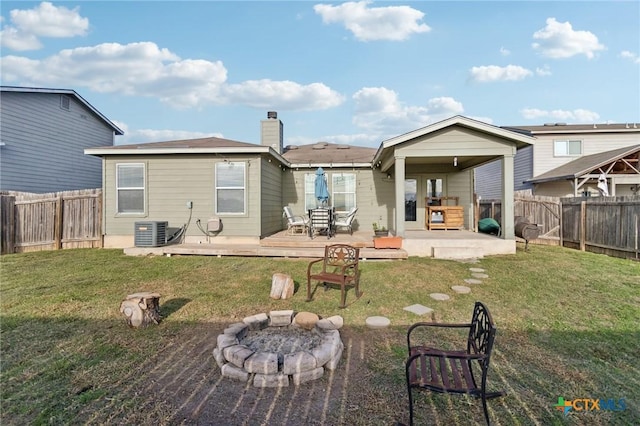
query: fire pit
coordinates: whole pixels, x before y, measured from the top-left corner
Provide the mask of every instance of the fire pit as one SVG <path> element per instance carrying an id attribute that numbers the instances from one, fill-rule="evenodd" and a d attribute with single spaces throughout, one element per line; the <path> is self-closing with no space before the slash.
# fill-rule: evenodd
<path id="1" fill-rule="evenodd" d="M 320 320 L 317 315 L 306 312 L 296 314 L 291 310 L 284 311 L 271 311 L 268 315 L 263 313 L 244 318 L 243 322 L 229 325 L 217 339 L 217 346 L 213 351 L 213 355 L 224 377 L 245 381 L 251 380 L 255 387 L 285 387 L 292 383 L 296 385 L 321 378 L 326 370 L 333 370 L 337 367 L 344 347 L 338 329 L 342 324 L 342 318 L 338 316 Z"/>

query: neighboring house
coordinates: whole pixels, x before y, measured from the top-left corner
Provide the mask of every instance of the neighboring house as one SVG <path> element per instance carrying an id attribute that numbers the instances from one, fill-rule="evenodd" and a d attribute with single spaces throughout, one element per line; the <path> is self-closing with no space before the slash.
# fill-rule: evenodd
<path id="1" fill-rule="evenodd" d="M 518 151 L 515 160 L 515 190 L 530 190 L 536 195 L 567 197 L 586 195 L 595 196 L 599 194 L 597 186 L 599 177 L 604 173 L 606 177 L 610 196 L 634 195 L 640 183 L 637 151 L 633 149 L 640 144 L 640 123 L 615 124 L 570 125 L 559 123 L 536 126 L 503 127 L 506 129 L 535 137 L 535 144 Z M 500 162 L 492 162 L 475 170 L 476 193 L 484 199 L 499 199 L 501 192 L 500 182 L 495 178 L 501 174 Z"/>
<path id="2" fill-rule="evenodd" d="M 99 159 L 84 155 L 84 149 L 100 145 L 113 145 L 115 136 L 124 134 L 121 130 L 73 90 L 0 86 L 0 190 L 7 190 L 37 193 L 96 188 L 102 187 L 102 165 Z"/>
<path id="3" fill-rule="evenodd" d="M 533 143 L 532 137 L 464 117 L 457 116 L 385 141 L 376 149 L 320 142 L 312 145 L 284 147 L 283 125 L 274 112 L 269 112 L 267 119 L 261 121 L 261 145 L 211 137 L 200 139 L 102 147 L 86 149 L 85 154 L 102 157 L 104 173 L 103 200 L 104 247 L 129 247 L 133 245 L 135 223 L 141 221 L 168 221 L 171 228 L 189 224 L 185 242 L 205 242 L 211 239 L 200 228 L 211 218 L 221 219 L 222 229 L 210 236 L 218 241 L 253 242 L 286 228 L 282 216 L 283 206 L 291 206 L 296 215 L 316 206 L 313 187 L 316 170 L 321 166 L 325 171 L 330 194 L 330 204 L 341 212 L 357 206 L 356 229 L 372 229 L 372 222 L 378 222 L 402 237 L 406 231 L 425 229 L 426 209 L 432 199 L 444 196 L 457 197 L 464 212 L 464 228 L 473 229 L 475 223 L 473 203 L 473 169 L 479 165 L 499 159 L 506 171 L 500 178 L 507 189 L 504 193 L 502 239 L 515 241 L 513 226 L 513 160 L 517 149 Z"/>

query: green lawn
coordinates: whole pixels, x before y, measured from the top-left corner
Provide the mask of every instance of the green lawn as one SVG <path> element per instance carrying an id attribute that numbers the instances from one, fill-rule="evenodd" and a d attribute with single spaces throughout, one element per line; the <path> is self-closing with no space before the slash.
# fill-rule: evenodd
<path id="1" fill-rule="evenodd" d="M 416 302 L 434 308 L 437 322 L 467 322 L 476 299 L 485 302 L 499 327 L 489 377 L 490 388 L 507 390 L 509 396 L 488 402 L 493 422 L 500 425 L 637 424 L 640 414 L 640 263 L 550 246 L 531 246 L 527 253 L 519 246 L 516 255 L 488 257 L 474 264 L 414 257 L 406 261 L 361 263 L 363 297 L 343 310 L 338 310 L 339 291 L 318 289 L 314 302 L 305 302 L 307 260 L 216 257 L 127 257 L 119 250 L 91 249 L 6 255 L 1 258 L 0 316 L 1 425 L 12 424 L 301 424 L 332 424 L 391 425 L 396 421 L 409 422 L 404 380 L 405 332 L 410 324 L 425 319 L 402 309 Z M 325 317 L 338 314 L 344 316 L 343 340 L 346 346 L 342 362 L 334 374 L 297 389 L 252 391 L 221 377 L 211 354 L 217 335 L 229 324 L 253 314 L 283 309 L 314 312 Z M 417 424 L 481 424 L 483 419 L 480 401 L 459 397 L 422 393 L 417 405 Z M 142 330 L 128 329 L 118 308 L 125 295 L 146 290 L 161 293 L 162 324 Z M 624 400 L 624 410 L 573 411 L 566 417 L 553 407 L 561 396 L 567 401 L 582 398 Z M 298 289 L 291 300 L 270 300 L 271 275 L 278 271 L 292 275 Z M 455 295 L 449 288 L 471 277 L 470 267 L 484 268 L 490 277 L 472 288 L 472 295 Z M 387 330 L 371 330 L 364 327 L 366 317 L 384 315 L 392 321 Z M 292 407 L 268 405 L 284 394 L 293 401 L 305 401 Z M 452 294 L 452 300 L 438 303 L 427 296 L 434 292 Z M 220 414 L 214 400 L 234 414 Z"/>

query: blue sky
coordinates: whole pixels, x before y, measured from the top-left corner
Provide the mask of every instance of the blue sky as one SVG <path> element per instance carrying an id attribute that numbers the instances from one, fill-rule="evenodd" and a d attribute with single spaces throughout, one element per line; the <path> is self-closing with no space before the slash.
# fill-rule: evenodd
<path id="1" fill-rule="evenodd" d="M 284 123 L 285 145 L 314 143 L 320 141 L 376 147 L 384 140 L 458 114 L 499 125 L 535 125 L 550 122 L 583 123 L 640 122 L 640 2 L 520 1 L 495 2 L 431 1 L 408 2 L 234 1 L 99 1 L 49 2 L 1 1 L 1 78 L 4 85 L 73 89 L 126 132 L 117 143 L 134 143 L 214 136 L 259 144 L 260 121 L 273 110 Z"/>

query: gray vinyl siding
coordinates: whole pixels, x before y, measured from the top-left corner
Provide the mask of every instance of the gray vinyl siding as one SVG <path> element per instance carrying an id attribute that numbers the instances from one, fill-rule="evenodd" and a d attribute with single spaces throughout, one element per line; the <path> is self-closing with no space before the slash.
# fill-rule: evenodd
<path id="1" fill-rule="evenodd" d="M 524 182 L 533 177 L 533 153 L 534 147 L 532 146 L 531 146 L 518 150 L 518 151 L 514 159 L 514 190 L 519 191 L 532 189 L 534 185 Z"/>
<path id="2" fill-rule="evenodd" d="M 267 236 L 283 229 L 283 225 L 282 214 L 284 205 L 283 204 L 282 187 L 283 175 L 291 172 L 283 171 L 283 167 L 278 167 L 275 161 L 270 161 L 266 158 L 262 158 L 260 164 L 261 169 L 260 173 L 261 177 L 260 184 L 260 194 L 252 193 L 251 196 L 259 197 L 261 204 L 260 215 L 261 231 L 261 237 Z"/>
<path id="3" fill-rule="evenodd" d="M 483 199 L 487 200 L 490 199 L 501 199 L 502 189 L 502 165 L 501 160 L 496 160 L 476 168 L 475 171 L 475 190 L 477 195 Z"/>
<path id="4" fill-rule="evenodd" d="M 84 148 L 113 145 L 114 138 L 113 129 L 73 97 L 69 96 L 69 110 L 60 108 L 60 94 L 12 92 L 3 92 L 0 104 L 0 123 L 1 141 L 4 145 L 0 147 L 0 189 L 40 193 L 79 189 L 98 188 L 102 186 L 101 158 L 84 155 Z"/>
<path id="5" fill-rule="evenodd" d="M 122 156 L 105 157 L 104 218 L 106 236 L 132 235 L 135 222 L 143 220 L 157 221 L 168 221 L 171 228 L 179 228 L 188 222 L 190 212 L 191 218 L 187 232 L 187 236 L 204 236 L 195 223 L 199 219 L 206 230 L 207 219 L 215 217 L 215 163 L 225 161 L 246 162 L 246 213 L 242 215 L 219 215 L 222 222 L 222 230 L 219 236 L 257 236 L 261 234 L 260 226 L 261 202 L 260 158 L 256 156 L 228 156 L 224 159 L 213 155 L 182 155 Z M 144 163 L 146 176 L 146 212 L 140 215 L 119 215 L 116 210 L 116 164 L 127 163 Z M 191 213 L 186 206 L 189 200 L 194 204 Z"/>
<path id="6" fill-rule="evenodd" d="M 476 168 L 475 173 L 475 190 L 477 195 L 481 196 L 482 199 L 500 199 L 502 196 L 502 160 L 497 160 Z M 533 146 L 529 146 L 518 150 L 514 159 L 514 190 L 516 191 L 532 189 L 533 185 L 524 182 L 533 177 Z"/>

